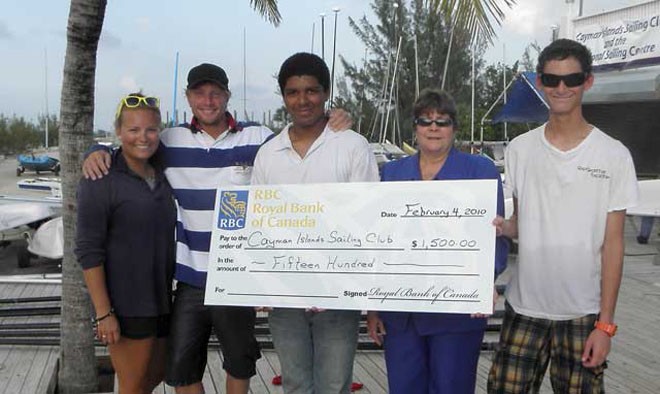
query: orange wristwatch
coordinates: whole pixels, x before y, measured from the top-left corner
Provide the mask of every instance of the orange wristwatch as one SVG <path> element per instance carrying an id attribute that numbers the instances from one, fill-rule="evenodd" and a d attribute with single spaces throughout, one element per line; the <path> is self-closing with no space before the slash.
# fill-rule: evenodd
<path id="1" fill-rule="evenodd" d="M 610 324 L 602 322 L 597 320 L 594 325 L 595 328 L 605 332 L 609 337 L 613 337 L 616 333 L 618 327 L 614 324 Z"/>

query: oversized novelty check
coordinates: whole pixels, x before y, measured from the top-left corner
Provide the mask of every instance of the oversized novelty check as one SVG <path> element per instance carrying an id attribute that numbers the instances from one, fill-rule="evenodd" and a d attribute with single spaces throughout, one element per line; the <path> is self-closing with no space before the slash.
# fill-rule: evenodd
<path id="1" fill-rule="evenodd" d="M 494 268 L 495 231 L 492 221 L 496 217 L 497 184 L 496 180 L 465 180 L 457 181 L 358 183 L 225 187 L 218 188 L 209 260 L 205 304 L 370 310 L 484 313 L 492 313 Z"/>

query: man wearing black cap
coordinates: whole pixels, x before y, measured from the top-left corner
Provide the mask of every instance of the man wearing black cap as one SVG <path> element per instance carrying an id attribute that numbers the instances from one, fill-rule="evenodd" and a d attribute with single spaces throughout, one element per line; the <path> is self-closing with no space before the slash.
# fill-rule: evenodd
<path id="1" fill-rule="evenodd" d="M 177 246 L 175 276 L 177 287 L 171 317 L 166 382 L 175 387 L 178 394 L 203 393 L 202 377 L 206 366 L 208 340 L 212 329 L 218 338 L 223 351 L 223 368 L 227 371 L 226 390 L 228 394 L 248 392 L 250 377 L 256 375 L 256 361 L 261 355 L 254 335 L 255 313 L 253 308 L 214 306 L 204 306 L 204 292 L 216 188 L 220 185 L 249 185 L 255 156 L 260 146 L 272 136 L 271 130 L 255 123 L 235 121 L 226 108 L 231 94 L 227 75 L 223 69 L 213 64 L 203 63 L 191 69 L 187 79 L 186 97 L 194 115 L 190 124 L 164 130 L 160 137 L 166 177 L 171 185 L 178 204 L 178 219 L 176 235 Z M 100 150 L 90 154 L 83 165 L 83 172 L 87 178 L 97 179 L 106 174 L 111 161 L 106 150 Z M 336 117 L 332 115 L 332 129 L 343 130 L 350 126 L 350 120 L 344 115 Z"/>
<path id="2" fill-rule="evenodd" d="M 224 70 L 216 65 L 205 63 L 190 69 L 186 97 L 194 115 L 189 126 L 166 129 L 161 136 L 162 145 L 166 147 L 166 174 L 173 188 L 179 207 L 179 224 L 177 234 L 177 256 L 175 278 L 178 282 L 171 319 L 166 382 L 175 387 L 177 393 L 203 393 L 202 378 L 206 363 L 208 341 L 212 328 L 220 342 L 223 353 L 223 367 L 227 373 L 226 389 L 228 393 L 247 393 L 249 380 L 256 372 L 255 364 L 260 355 L 259 348 L 254 336 L 255 312 L 253 308 L 214 306 L 204 306 L 204 291 L 216 187 L 220 185 L 249 185 L 254 158 L 258 149 L 273 133 L 267 128 L 253 123 L 237 123 L 227 110 L 227 104 L 230 97 L 229 80 Z"/>
<path id="3" fill-rule="evenodd" d="M 228 86 L 229 83 L 227 75 L 223 69 L 215 65 L 204 63 L 191 69 L 188 75 L 188 85 L 186 91 L 186 96 L 194 116 L 191 124 L 193 130 L 202 131 L 208 134 L 215 139 L 223 132 L 227 130 L 230 124 L 234 124 L 232 116 L 226 111 L 228 101 L 231 95 Z"/>

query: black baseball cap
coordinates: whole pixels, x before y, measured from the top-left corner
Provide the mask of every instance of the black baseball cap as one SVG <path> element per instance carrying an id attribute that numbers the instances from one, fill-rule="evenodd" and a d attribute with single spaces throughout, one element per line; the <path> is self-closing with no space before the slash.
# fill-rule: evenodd
<path id="1" fill-rule="evenodd" d="M 229 90 L 228 85 L 229 81 L 226 72 L 221 67 L 208 63 L 204 63 L 192 68 L 189 72 L 187 78 L 188 84 L 187 89 L 194 88 L 200 84 L 206 82 L 211 82 L 216 84 L 224 90 Z"/>

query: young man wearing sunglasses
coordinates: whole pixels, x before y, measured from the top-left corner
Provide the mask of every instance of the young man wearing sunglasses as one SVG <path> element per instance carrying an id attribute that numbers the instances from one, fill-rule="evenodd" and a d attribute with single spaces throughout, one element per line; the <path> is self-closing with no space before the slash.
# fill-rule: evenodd
<path id="1" fill-rule="evenodd" d="M 495 219 L 498 233 L 519 240 L 518 264 L 511 266 L 512 274 L 506 293 L 506 308 L 500 338 L 500 348 L 495 354 L 488 381 L 488 393 L 519 393 L 538 392 L 549 361 L 552 387 L 556 393 L 601 393 L 603 389 L 603 372 L 616 328 L 614 313 L 622 272 L 624 243 L 623 232 L 626 208 L 636 205 L 638 192 L 633 161 L 627 148 L 586 121 L 582 113 L 582 97 L 594 82 L 591 53 L 583 45 L 569 39 L 561 39 L 553 42 L 540 53 L 537 69 L 537 84 L 544 94 L 549 106 L 549 120 L 543 126 L 515 138 L 508 146 L 505 159 L 506 187 L 510 187 L 514 198 L 514 214 L 509 220 Z"/>

